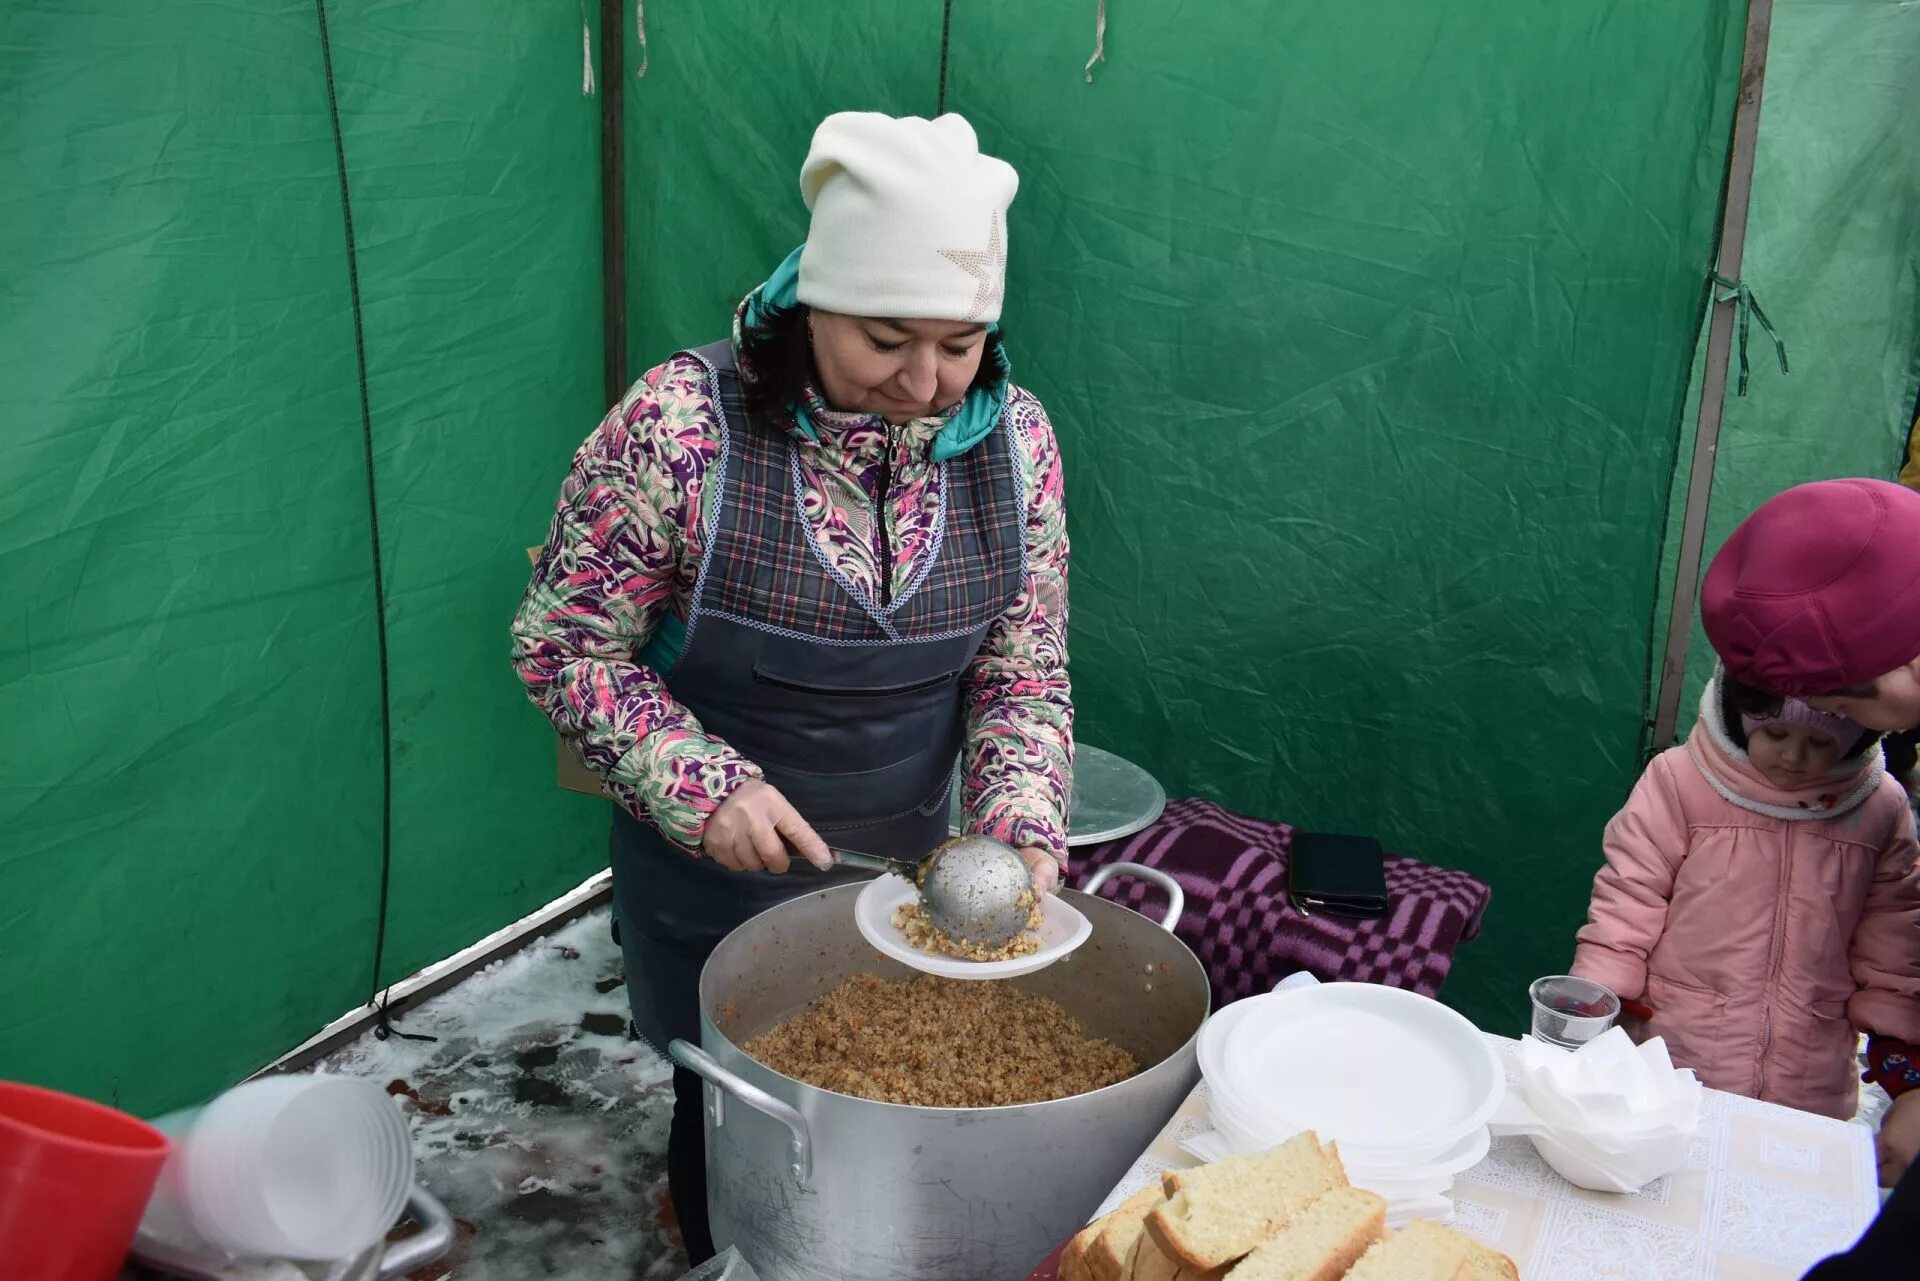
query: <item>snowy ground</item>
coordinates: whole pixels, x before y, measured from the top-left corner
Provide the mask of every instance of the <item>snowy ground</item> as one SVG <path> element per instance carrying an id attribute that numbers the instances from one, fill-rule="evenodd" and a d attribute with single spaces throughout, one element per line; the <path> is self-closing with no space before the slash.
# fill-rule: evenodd
<path id="1" fill-rule="evenodd" d="M 665 1281 L 683 1276 L 687 1267 L 665 1198 L 665 1148 L 671 1101 L 668 1067 L 647 1045 L 627 1038 L 628 1010 L 620 957 L 604 908 L 490 967 L 395 1022 L 402 1031 L 438 1037 L 435 1043 L 365 1037 L 333 1054 L 316 1070 L 375 1079 L 400 1099 L 411 1120 L 421 1183 L 449 1207 L 462 1229 L 454 1256 L 415 1281 L 534 1281 Z"/>

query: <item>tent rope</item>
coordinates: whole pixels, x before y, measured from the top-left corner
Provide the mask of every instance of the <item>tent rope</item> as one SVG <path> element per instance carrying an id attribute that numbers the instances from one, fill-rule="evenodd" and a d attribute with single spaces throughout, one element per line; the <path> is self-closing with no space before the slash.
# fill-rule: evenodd
<path id="1" fill-rule="evenodd" d="M 439 1038 L 432 1035 L 406 1032 L 393 1025 L 390 1017 L 388 1004 L 390 989 L 382 989 L 377 1005 L 378 1022 L 372 1033 L 377 1040 L 385 1041 L 392 1037 L 415 1042 L 437 1043 Z"/>
<path id="2" fill-rule="evenodd" d="M 1085 79 L 1087 84 L 1092 84 L 1094 80 L 1093 69 L 1095 65 L 1106 61 L 1105 43 L 1107 24 L 1107 0 L 1097 0 L 1097 6 L 1095 32 L 1096 37 L 1095 48 L 1085 67 Z"/>
<path id="3" fill-rule="evenodd" d="M 350 178 L 331 49 L 326 0 L 315 0 L 315 11 L 340 196 L 348 290 L 353 327 L 355 363 L 359 394 L 360 430 L 369 539 L 371 588 L 378 669 L 380 761 L 379 879 L 368 1005 L 379 1001 L 376 1037 L 383 1040 L 394 1033 L 409 1039 L 427 1039 L 393 1029 L 379 980 L 384 964 L 392 874 L 393 834 L 393 754 L 390 656 L 377 481 L 366 346 L 366 330 L 357 261 L 358 250 L 353 219 Z"/>
<path id="4" fill-rule="evenodd" d="M 1710 274 L 1711 281 L 1717 288 L 1716 303 L 1734 302 L 1737 306 L 1739 375 L 1736 394 L 1740 397 L 1747 396 L 1750 379 L 1749 343 L 1752 322 L 1756 320 L 1775 347 L 1781 373 L 1784 377 L 1790 372 L 1787 352 L 1783 342 L 1745 280 L 1731 280 L 1715 272 Z"/>
<path id="5" fill-rule="evenodd" d="M 935 116 L 945 115 L 949 81 L 953 0 L 944 0 L 937 98 Z"/>
<path id="6" fill-rule="evenodd" d="M 593 67 L 592 36 L 586 4 L 586 0 L 580 0 L 580 14 L 582 22 L 583 56 L 583 77 L 582 90 L 583 96 L 592 96 L 595 91 L 595 83 Z"/>

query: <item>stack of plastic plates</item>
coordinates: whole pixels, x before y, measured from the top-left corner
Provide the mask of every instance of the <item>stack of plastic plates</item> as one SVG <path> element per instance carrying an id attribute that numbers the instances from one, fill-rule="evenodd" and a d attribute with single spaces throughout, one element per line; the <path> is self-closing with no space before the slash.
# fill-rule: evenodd
<path id="1" fill-rule="evenodd" d="M 1210 1088 L 1212 1123 L 1224 1145 L 1234 1152 L 1264 1151 L 1307 1129 L 1338 1145 L 1351 1182 L 1386 1197 L 1393 1220 L 1446 1215 L 1453 1178 L 1485 1158 L 1490 1143 L 1487 1124 L 1505 1093 L 1504 1071 L 1494 1048 L 1466 1019 L 1427 997 L 1373 984 L 1334 983 L 1269 993 L 1223 1007 L 1203 1028 L 1198 1045 L 1199 1064 Z"/>

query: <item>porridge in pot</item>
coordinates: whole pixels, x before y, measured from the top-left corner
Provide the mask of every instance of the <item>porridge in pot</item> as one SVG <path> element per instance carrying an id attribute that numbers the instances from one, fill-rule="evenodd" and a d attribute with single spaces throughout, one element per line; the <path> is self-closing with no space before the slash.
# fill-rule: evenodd
<path id="1" fill-rule="evenodd" d="M 744 1044 L 744 1052 L 765 1066 L 816 1087 L 871 1100 L 927 1107 L 975 1108 L 1035 1103 L 1090 1092 L 1132 1077 L 1141 1069 L 1131 1054 L 1108 1042 L 1087 1037 L 1072 1016 L 1054 1000 L 1025 993 L 1001 981 L 953 980 L 927 974 L 899 982 L 858 974 L 825 995 L 806 1010 Z"/>

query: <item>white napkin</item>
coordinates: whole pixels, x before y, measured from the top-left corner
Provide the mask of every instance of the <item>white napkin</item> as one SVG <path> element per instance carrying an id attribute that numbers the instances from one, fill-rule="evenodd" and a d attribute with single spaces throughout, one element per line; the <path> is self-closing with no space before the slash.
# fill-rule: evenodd
<path id="1" fill-rule="evenodd" d="M 1675 1070 L 1661 1038 L 1636 1046 L 1622 1029 L 1614 1028 L 1574 1052 L 1526 1036 L 1520 1046 L 1520 1090 L 1510 1092 L 1490 1126 L 1495 1135 L 1527 1134 L 1550 1166 L 1575 1185 L 1595 1191 L 1632 1193 L 1685 1163 L 1688 1142 L 1699 1128 L 1703 1089 L 1691 1070 Z"/>

